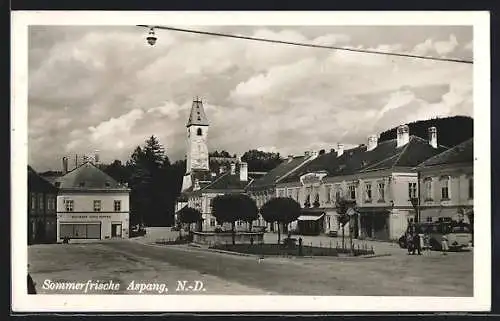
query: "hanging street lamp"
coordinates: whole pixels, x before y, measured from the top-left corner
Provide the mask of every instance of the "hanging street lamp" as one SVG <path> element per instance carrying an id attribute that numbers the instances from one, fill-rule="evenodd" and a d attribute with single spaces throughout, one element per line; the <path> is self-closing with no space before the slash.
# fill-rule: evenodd
<path id="1" fill-rule="evenodd" d="M 146 39 L 148 43 L 148 44 L 152 46 L 156 44 L 157 38 L 155 35 L 154 28 L 150 28 L 150 30 Z"/>

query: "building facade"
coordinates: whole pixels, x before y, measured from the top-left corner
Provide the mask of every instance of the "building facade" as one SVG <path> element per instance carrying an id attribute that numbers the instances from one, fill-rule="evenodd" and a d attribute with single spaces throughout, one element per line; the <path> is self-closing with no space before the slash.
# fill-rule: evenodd
<path id="1" fill-rule="evenodd" d="M 466 141 L 450 149 L 425 161 L 417 167 L 419 173 L 421 190 L 420 197 L 420 221 L 425 222 L 432 222 L 444 219 L 473 223 L 474 182 L 473 167 L 473 138 Z"/>
<path id="2" fill-rule="evenodd" d="M 368 144 L 344 151 L 342 145 L 334 152 L 323 155 L 288 180 L 277 185 L 277 196 L 288 196 L 297 200 L 304 209 L 304 215 L 290 225 L 292 229 L 300 231 L 301 221 L 309 221 L 309 226 L 319 233 L 327 233 L 334 231 L 341 235 L 343 232 L 336 207 L 338 198 L 355 201 L 355 205 L 352 218 L 345 228 L 346 233 L 353 233 L 353 237 L 389 240 L 397 240 L 406 228 L 408 220 L 415 217 L 415 210 L 412 200 L 418 197 L 418 176 L 415 166 L 425 160 L 447 149 L 443 146 L 439 146 L 432 140 L 427 141 L 415 136 L 410 136 L 408 126 L 399 126 L 397 138 L 379 143 L 376 136 L 371 135 L 368 139 Z M 428 130 L 435 132 L 433 128 Z"/>
<path id="3" fill-rule="evenodd" d="M 59 190 L 57 198 L 57 241 L 62 242 L 64 238 L 75 239 L 96 239 L 129 238 L 129 199 L 130 189 L 120 184 L 98 168 L 91 162 L 86 162 L 54 181 Z"/>
<path id="4" fill-rule="evenodd" d="M 57 220 L 56 210 L 57 188 L 43 178 L 28 165 L 28 240 L 28 244 L 43 243 L 51 243 L 56 242 L 57 236 L 56 230 Z"/>
<path id="5" fill-rule="evenodd" d="M 246 192 L 256 203 L 256 204 L 259 209 L 269 200 L 277 196 L 276 189 L 276 185 L 290 175 L 318 156 L 317 153 L 311 152 L 307 152 L 302 156 L 297 156 L 289 155 L 287 159 L 263 176 L 255 180 L 247 187 Z M 266 223 L 259 214 L 259 219 L 253 223 L 253 226 L 266 227 L 268 230 L 273 231 L 277 230 L 277 224 Z M 283 227 L 281 230 L 286 232 L 287 227 Z"/>

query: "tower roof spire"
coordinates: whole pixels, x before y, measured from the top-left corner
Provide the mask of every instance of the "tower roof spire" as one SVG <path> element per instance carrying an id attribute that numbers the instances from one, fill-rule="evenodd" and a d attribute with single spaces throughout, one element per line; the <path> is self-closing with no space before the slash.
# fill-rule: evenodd
<path id="1" fill-rule="evenodd" d="M 191 125 L 205 126 L 209 126 L 208 120 L 204 111 L 203 104 L 200 98 L 197 96 L 193 101 L 191 110 L 189 118 L 186 127 L 193 126 Z"/>

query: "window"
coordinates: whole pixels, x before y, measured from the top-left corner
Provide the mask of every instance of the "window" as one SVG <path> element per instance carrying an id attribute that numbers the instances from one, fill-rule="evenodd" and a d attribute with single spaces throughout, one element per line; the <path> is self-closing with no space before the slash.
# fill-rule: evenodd
<path id="1" fill-rule="evenodd" d="M 325 186 L 325 199 L 326 203 L 330 203 L 331 201 L 331 187 L 329 186 Z"/>
<path id="2" fill-rule="evenodd" d="M 426 220 L 427 222 L 432 223 L 433 221 L 433 217 L 429 216 L 426 218 Z"/>
<path id="3" fill-rule="evenodd" d="M 355 198 L 356 200 L 356 187 L 354 185 L 350 185 L 349 188 L 349 193 L 350 199 L 354 200 Z"/>
<path id="4" fill-rule="evenodd" d="M 319 194 L 315 194 L 315 200 L 313 205 L 315 206 L 313 207 L 319 207 L 320 205 L 320 199 Z"/>
<path id="5" fill-rule="evenodd" d="M 370 183 L 366 183 L 365 186 L 365 193 L 366 199 L 364 199 L 368 202 L 371 202 L 372 198 L 372 185 Z"/>
<path id="6" fill-rule="evenodd" d="M 199 128 L 197 130 L 197 136 L 202 136 L 202 130 L 203 129 Z"/>
<path id="7" fill-rule="evenodd" d="M 65 200 L 64 202 L 65 206 L 65 210 L 68 212 L 73 212 L 74 210 L 74 201 L 72 200 Z"/>
<path id="8" fill-rule="evenodd" d="M 449 200 L 449 181 L 450 181 L 449 177 L 445 176 L 440 178 L 441 190 L 441 199 L 444 200 Z"/>
<path id="9" fill-rule="evenodd" d="M 335 196 L 336 200 L 340 199 L 342 195 L 340 187 L 336 187 Z"/>
<path id="10" fill-rule="evenodd" d="M 31 209 L 34 210 L 36 209 L 36 195 L 35 193 L 31 193 Z"/>
<path id="11" fill-rule="evenodd" d="M 416 198 L 417 192 L 417 184 L 413 182 L 410 182 L 408 186 L 409 197 L 410 201 L 412 198 Z"/>
<path id="12" fill-rule="evenodd" d="M 308 195 L 310 194 L 306 195 L 304 206 L 305 207 L 310 207 L 311 203 L 310 202 L 310 195 Z"/>
<path id="13" fill-rule="evenodd" d="M 47 196 L 47 206 L 48 210 L 54 210 L 55 208 L 55 198 L 52 196 Z"/>
<path id="14" fill-rule="evenodd" d="M 426 200 L 431 200 L 433 199 L 432 194 L 433 194 L 432 187 L 432 178 L 428 178 L 424 179 L 425 192 L 426 194 L 425 196 Z"/>
<path id="15" fill-rule="evenodd" d="M 379 200 L 380 201 L 384 201 L 385 199 L 385 183 L 378 183 Z"/>
<path id="16" fill-rule="evenodd" d="M 287 189 L 287 197 L 292 198 L 292 189 Z"/>
<path id="17" fill-rule="evenodd" d="M 94 212 L 100 212 L 101 210 L 101 200 L 95 200 L 93 201 L 94 205 Z"/>
<path id="18" fill-rule="evenodd" d="M 299 194 L 300 188 L 296 188 L 296 200 L 298 203 L 299 199 Z"/>
<path id="19" fill-rule="evenodd" d="M 80 187 L 84 187 L 85 186 L 85 182 L 80 182 L 79 185 Z"/>
<path id="20" fill-rule="evenodd" d="M 473 199 L 474 190 L 474 186 L 473 177 L 469 177 L 468 180 L 468 197 L 469 199 Z"/>
<path id="21" fill-rule="evenodd" d="M 39 210 L 43 210 L 44 208 L 44 195 L 40 193 L 41 194 L 38 194 Z"/>
<path id="22" fill-rule="evenodd" d="M 216 225 L 216 220 L 213 218 L 211 218 L 210 221 L 210 226 L 213 227 Z"/>
<path id="23" fill-rule="evenodd" d="M 116 212 L 120 212 L 121 210 L 121 201 L 119 200 L 114 200 L 114 211 Z"/>

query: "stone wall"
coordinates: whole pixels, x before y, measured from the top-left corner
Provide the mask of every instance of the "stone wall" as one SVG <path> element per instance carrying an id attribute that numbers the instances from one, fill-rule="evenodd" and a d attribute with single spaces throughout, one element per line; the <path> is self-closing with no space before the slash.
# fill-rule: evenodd
<path id="1" fill-rule="evenodd" d="M 193 243 L 206 245 L 223 244 L 232 244 L 232 234 L 229 232 L 220 233 L 202 232 L 193 232 Z M 235 244 L 250 244 L 252 237 L 254 244 L 264 244 L 264 233 L 254 232 L 235 232 Z"/>

